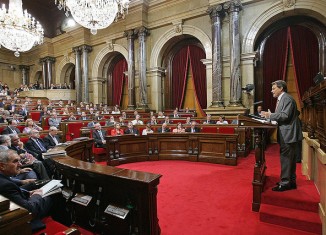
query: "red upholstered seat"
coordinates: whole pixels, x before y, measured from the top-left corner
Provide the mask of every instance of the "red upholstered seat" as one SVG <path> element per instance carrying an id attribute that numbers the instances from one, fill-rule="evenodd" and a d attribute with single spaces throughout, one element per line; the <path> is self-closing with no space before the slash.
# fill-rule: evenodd
<path id="1" fill-rule="evenodd" d="M 218 133 L 217 128 L 217 126 L 216 125 L 213 125 L 209 126 L 202 126 L 201 131 L 203 133 Z"/>
<path id="2" fill-rule="evenodd" d="M 226 134 L 234 134 L 235 132 L 235 128 L 233 127 L 219 127 L 218 130 L 219 133 Z"/>
<path id="3" fill-rule="evenodd" d="M 106 155 L 106 148 L 99 148 L 95 147 L 95 144 L 93 144 L 92 151 L 95 161 L 98 162 L 103 161 Z M 92 129 L 90 132 L 90 138 L 92 138 Z"/>
<path id="4" fill-rule="evenodd" d="M 40 118 L 40 111 L 31 111 L 30 113 L 30 117 L 33 118 L 31 119 L 37 122 L 39 122 Z"/>

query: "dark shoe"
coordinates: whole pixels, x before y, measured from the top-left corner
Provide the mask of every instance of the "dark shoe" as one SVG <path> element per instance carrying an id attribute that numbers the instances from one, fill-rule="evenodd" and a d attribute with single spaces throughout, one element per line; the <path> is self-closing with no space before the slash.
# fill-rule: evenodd
<path id="1" fill-rule="evenodd" d="M 288 185 L 280 185 L 273 188 L 272 187 L 272 191 L 283 192 L 284 191 L 291 190 L 292 189 L 290 184 L 286 184 Z"/>
<path id="2" fill-rule="evenodd" d="M 291 189 L 297 189 L 297 186 L 295 182 L 291 182 L 290 185 Z M 280 186 L 280 182 L 277 182 L 276 185 Z"/>

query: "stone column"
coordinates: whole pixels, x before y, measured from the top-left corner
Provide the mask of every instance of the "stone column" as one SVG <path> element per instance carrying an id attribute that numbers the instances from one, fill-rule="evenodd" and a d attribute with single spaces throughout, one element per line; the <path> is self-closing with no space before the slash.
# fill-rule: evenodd
<path id="1" fill-rule="evenodd" d="M 139 107 L 136 109 L 149 110 L 148 103 L 147 94 L 147 90 L 146 63 L 146 38 L 149 34 L 149 30 L 145 27 L 141 27 L 135 30 L 135 33 L 138 34 L 139 42 L 139 81 L 140 87 L 139 85 L 140 92 Z"/>
<path id="2" fill-rule="evenodd" d="M 135 68 L 134 49 L 134 44 L 135 34 L 134 30 L 127 30 L 129 31 L 125 31 L 124 36 L 127 37 L 128 43 L 128 109 L 130 110 L 134 110 L 135 108 Z"/>
<path id="3" fill-rule="evenodd" d="M 48 87 L 53 83 L 52 72 L 52 65 L 55 61 L 55 58 L 53 57 L 46 57 L 45 60 L 46 60 L 47 72 L 47 79 Z"/>
<path id="4" fill-rule="evenodd" d="M 42 62 L 42 69 L 43 85 L 43 89 L 48 89 L 49 87 L 47 76 L 48 75 L 47 72 L 46 60 L 45 58 L 41 58 L 40 61 L 41 64 Z"/>
<path id="5" fill-rule="evenodd" d="M 89 89 L 88 72 L 88 53 L 92 51 L 92 47 L 87 45 L 82 45 L 80 48 L 82 52 L 82 59 L 83 73 L 82 77 L 83 83 L 83 95 L 84 93 L 83 101 L 87 103 L 89 102 Z"/>
<path id="6" fill-rule="evenodd" d="M 30 66 L 22 65 L 20 65 L 19 68 L 21 70 L 22 74 L 22 84 L 25 85 L 29 85 L 30 81 L 29 80 L 29 74 Z"/>
<path id="7" fill-rule="evenodd" d="M 75 54 L 75 83 L 76 97 L 76 101 L 78 105 L 82 100 L 82 94 L 81 77 L 81 51 L 79 47 L 75 47 L 72 49 Z"/>
<path id="8" fill-rule="evenodd" d="M 162 111 L 164 106 L 163 101 L 164 103 L 164 86 L 162 86 L 162 84 L 164 81 L 165 72 L 165 68 L 159 68 L 161 67 L 157 68 L 153 68 L 149 69 L 149 78 L 151 82 L 151 95 L 152 99 L 151 108 L 152 109 L 159 111 Z M 155 96 L 155 100 L 154 98 Z"/>
<path id="9" fill-rule="evenodd" d="M 240 18 L 239 13 L 242 8 L 241 1 L 239 0 L 233 0 L 224 4 L 224 9 L 228 10 L 229 15 L 230 19 L 230 73 L 230 96 L 229 107 L 238 107 L 243 106 L 241 102 L 241 85 L 242 87 L 241 81 L 240 58 L 241 60 L 240 53 L 240 47 L 241 49 L 240 40 Z"/>
<path id="10" fill-rule="evenodd" d="M 213 6 L 208 9 L 210 16 L 212 24 L 212 58 L 212 104 L 209 108 L 224 107 L 224 102 L 222 96 L 222 38 L 221 34 L 222 28 L 222 19 L 225 15 L 225 13 L 222 5 L 216 5 L 218 6 Z"/>

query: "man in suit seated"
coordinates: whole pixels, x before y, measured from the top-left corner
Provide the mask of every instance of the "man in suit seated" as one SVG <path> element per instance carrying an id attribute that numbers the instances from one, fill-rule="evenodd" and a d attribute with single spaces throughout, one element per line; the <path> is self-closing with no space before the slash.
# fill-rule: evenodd
<path id="1" fill-rule="evenodd" d="M 17 121 L 15 120 L 8 120 L 8 126 L 4 129 L 3 129 L 2 133 L 3 135 L 8 134 L 18 134 L 22 132 L 16 127 L 17 125 Z"/>
<path id="2" fill-rule="evenodd" d="M 44 140 L 44 144 L 46 148 L 46 149 L 50 149 L 53 148 L 60 143 L 60 140 L 57 134 L 58 134 L 58 129 L 56 127 L 52 126 L 49 129 L 49 133 L 48 135 L 44 137 L 43 142 Z"/>
<path id="3" fill-rule="evenodd" d="M 93 134 L 93 138 L 95 143 L 95 146 L 101 148 L 106 148 L 106 143 L 105 136 L 107 135 L 106 131 L 101 129 L 101 127 L 100 123 L 96 123 L 94 126 Z"/>
<path id="4" fill-rule="evenodd" d="M 200 128 L 196 126 L 198 124 L 194 121 L 192 121 L 191 124 L 191 126 L 185 130 L 186 132 L 193 133 L 199 133 L 200 132 Z"/>
<path id="5" fill-rule="evenodd" d="M 81 114 L 80 118 L 78 119 L 81 120 L 88 120 L 88 117 L 86 116 L 86 112 L 82 111 Z"/>
<path id="6" fill-rule="evenodd" d="M 128 128 L 123 132 L 126 134 L 140 135 L 139 134 L 139 133 L 138 129 L 134 127 L 132 122 L 128 122 Z"/>
<path id="7" fill-rule="evenodd" d="M 169 117 L 170 116 L 165 116 L 165 118 L 161 123 L 161 124 L 165 123 L 167 124 L 171 124 L 174 122 L 170 120 Z"/>
<path id="8" fill-rule="evenodd" d="M 18 174 L 21 166 L 20 161 L 20 156 L 13 150 L 0 151 L 0 194 L 32 213 L 33 217 L 31 222 L 31 226 L 32 230 L 39 229 L 38 224 L 42 224 L 41 219 L 49 215 L 51 215 L 53 219 L 58 221 L 68 226 L 71 224 L 68 214 L 64 208 L 62 197 L 60 194 L 42 197 L 43 193 L 41 189 L 37 189 L 32 191 L 28 191 L 20 188 L 10 179 L 10 177 Z"/>
<path id="9" fill-rule="evenodd" d="M 135 120 L 132 121 L 132 124 L 135 125 L 143 125 L 143 121 L 141 119 L 140 121 L 140 116 L 138 113 L 135 117 Z"/>
<path id="10" fill-rule="evenodd" d="M 48 121 L 49 125 L 49 126 L 53 126 L 57 128 L 59 127 L 61 120 L 61 118 L 58 118 L 56 113 L 54 113 L 53 112 L 52 117 L 50 117 Z"/>
<path id="11" fill-rule="evenodd" d="M 204 124 L 216 124 L 216 122 L 212 120 L 211 119 L 211 115 L 209 114 L 207 114 L 206 119 L 203 123 Z"/>
<path id="12" fill-rule="evenodd" d="M 37 155 L 37 159 L 41 161 L 43 160 L 42 157 L 42 153 L 48 152 L 43 141 L 40 137 L 39 131 L 35 129 L 32 129 L 29 134 L 29 139 L 26 143 L 25 146 L 27 150 L 33 152 Z"/>
<path id="13" fill-rule="evenodd" d="M 156 125 L 158 124 L 156 119 L 155 115 L 152 115 L 151 118 L 151 120 L 147 122 L 147 124 Z"/>
<path id="14" fill-rule="evenodd" d="M 167 126 L 167 123 L 163 123 L 161 127 L 159 129 L 158 127 L 158 131 L 157 129 L 158 133 L 163 133 L 170 132 L 170 130 Z"/>
<path id="15" fill-rule="evenodd" d="M 180 118 L 179 113 L 178 115 L 178 110 L 176 109 L 174 110 L 172 115 L 169 116 L 172 118 Z"/>

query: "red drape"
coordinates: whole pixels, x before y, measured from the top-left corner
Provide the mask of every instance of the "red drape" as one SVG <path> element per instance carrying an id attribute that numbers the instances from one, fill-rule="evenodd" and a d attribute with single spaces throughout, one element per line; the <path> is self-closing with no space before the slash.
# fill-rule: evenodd
<path id="1" fill-rule="evenodd" d="M 297 85 L 298 94 L 300 101 L 303 94 L 309 87 L 313 86 L 313 79 L 319 71 L 319 53 L 318 42 L 316 37 L 312 31 L 307 28 L 302 26 L 297 25 L 295 26 L 291 26 L 288 32 L 289 36 L 290 49 L 292 54 L 296 85 Z"/>
<path id="2" fill-rule="evenodd" d="M 112 88 L 113 94 L 113 105 L 121 105 L 122 95 L 124 80 L 126 78 L 124 74 L 124 73 L 127 69 L 127 62 L 124 58 L 120 60 L 119 60 L 114 67 L 112 74 L 112 82 L 113 90 Z"/>
<path id="3" fill-rule="evenodd" d="M 283 28 L 271 35 L 269 39 L 267 40 L 264 48 L 263 57 L 263 72 L 264 84 L 263 88 L 265 92 L 264 93 L 264 105 L 265 109 L 270 108 L 273 113 L 274 109 L 270 107 L 275 107 L 276 103 L 276 99 L 271 95 L 271 83 L 276 80 L 284 80 L 285 78 L 287 62 L 288 43 L 287 36 L 287 28 Z"/>
<path id="4" fill-rule="evenodd" d="M 200 48 L 196 46 L 190 44 L 189 48 L 189 52 L 190 52 L 189 56 L 192 74 L 193 80 L 194 82 L 195 94 L 200 105 L 202 113 L 204 113 L 202 109 L 207 108 L 207 93 L 206 74 L 206 70 L 205 65 L 200 60 L 206 58 L 205 52 Z"/>

